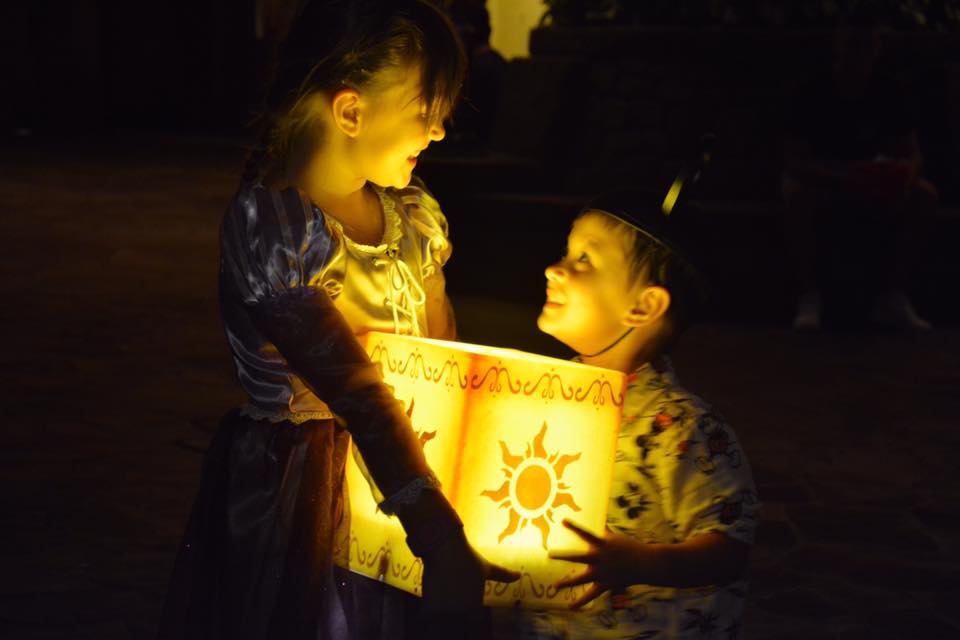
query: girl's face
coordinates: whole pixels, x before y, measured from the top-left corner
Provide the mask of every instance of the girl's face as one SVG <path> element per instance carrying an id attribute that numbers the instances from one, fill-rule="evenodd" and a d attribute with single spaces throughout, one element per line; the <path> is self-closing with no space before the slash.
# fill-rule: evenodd
<path id="1" fill-rule="evenodd" d="M 409 183 L 419 155 L 431 142 L 442 140 L 446 134 L 442 122 L 428 120 L 426 105 L 422 98 L 419 68 L 415 67 L 398 72 L 399 78 L 382 88 L 365 92 L 362 97 L 362 124 L 351 145 L 351 158 L 357 175 L 382 187 L 405 188 Z"/>
<path id="2" fill-rule="evenodd" d="M 566 253 L 560 261 L 546 268 L 546 301 L 537 322 L 539 328 L 580 353 L 592 353 L 603 348 L 622 335 L 627 326 L 624 322 L 633 302 L 633 288 L 629 281 L 629 265 L 624 241 L 616 235 L 600 213 L 589 213 L 576 220 L 569 235 Z"/>

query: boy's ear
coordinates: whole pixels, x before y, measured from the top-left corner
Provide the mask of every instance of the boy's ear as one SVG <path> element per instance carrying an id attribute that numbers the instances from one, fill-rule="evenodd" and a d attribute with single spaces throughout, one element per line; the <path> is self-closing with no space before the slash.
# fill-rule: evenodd
<path id="1" fill-rule="evenodd" d="M 337 91 L 332 98 L 332 116 L 336 127 L 346 135 L 350 137 L 356 137 L 360 130 L 362 119 L 361 98 L 358 92 L 351 88 L 344 88 Z"/>
<path id="2" fill-rule="evenodd" d="M 663 287 L 654 285 L 642 287 L 638 293 L 633 304 L 629 310 L 625 322 L 630 326 L 639 326 L 653 322 L 663 317 L 669 309 L 671 302 L 670 293 Z"/>

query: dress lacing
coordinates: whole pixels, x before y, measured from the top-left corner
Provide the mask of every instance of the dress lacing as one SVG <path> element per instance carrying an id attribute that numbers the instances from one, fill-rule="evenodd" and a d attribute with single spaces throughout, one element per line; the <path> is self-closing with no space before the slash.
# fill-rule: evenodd
<path id="1" fill-rule="evenodd" d="M 360 252 L 369 255 L 377 267 L 387 263 L 388 286 L 386 303 L 391 309 L 394 322 L 394 333 L 404 333 L 402 319 L 409 319 L 411 335 L 418 336 L 423 335 L 418 318 L 420 309 L 425 305 L 426 295 L 417 278 L 406 263 L 401 260 L 399 245 L 403 238 L 402 221 L 396 208 L 398 203 L 380 187 L 373 186 L 374 191 L 378 197 L 384 214 L 384 234 L 381 243 L 377 245 L 369 245 L 357 242 L 351 239 L 344 233 L 342 223 L 331 217 L 326 218 L 344 241 Z"/>

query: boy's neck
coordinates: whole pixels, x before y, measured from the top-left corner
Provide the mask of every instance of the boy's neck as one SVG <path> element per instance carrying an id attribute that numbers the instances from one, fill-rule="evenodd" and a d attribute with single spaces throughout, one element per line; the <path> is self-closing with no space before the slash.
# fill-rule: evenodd
<path id="1" fill-rule="evenodd" d="M 595 356 L 581 356 L 582 363 L 623 372 L 628 374 L 645 364 L 652 361 L 660 355 L 654 343 L 641 334 L 629 336 L 611 349 Z"/>

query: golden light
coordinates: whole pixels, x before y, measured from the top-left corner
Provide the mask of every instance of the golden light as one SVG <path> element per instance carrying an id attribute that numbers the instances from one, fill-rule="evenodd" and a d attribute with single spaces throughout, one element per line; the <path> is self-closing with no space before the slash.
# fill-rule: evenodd
<path id="1" fill-rule="evenodd" d="M 516 351 L 371 332 L 362 339 L 372 361 L 381 365 L 384 378 L 407 409 L 429 463 L 443 485 L 443 491 L 463 519 L 466 533 L 474 547 L 489 560 L 520 571 L 524 575 L 516 584 L 487 583 L 485 601 L 489 605 L 566 606 L 587 587 L 558 590 L 551 585 L 559 579 L 583 570 L 576 565 L 547 558 L 547 549 L 583 549 L 584 543 L 558 523 L 568 516 L 594 532 L 603 532 L 625 380 L 622 373 Z M 406 546 L 404 532 L 397 521 L 379 512 L 368 488 L 361 461 L 349 461 L 347 474 L 351 506 L 350 568 L 419 595 L 423 567 Z"/>
<path id="2" fill-rule="evenodd" d="M 568 489 L 560 480 L 566 465 L 581 458 L 581 454 L 559 456 L 558 452 L 548 458 L 542 443 L 548 426 L 545 421 L 543 427 L 534 440 L 532 446 L 528 445 L 525 456 L 514 456 L 508 450 L 505 442 L 500 441 L 503 454 L 503 463 L 507 466 L 502 469 L 507 479 L 497 491 L 483 491 L 481 495 L 495 500 L 499 507 L 509 509 L 509 523 L 498 537 L 498 542 L 502 542 L 504 538 L 531 523 L 541 531 L 543 548 L 547 550 L 547 542 L 550 531 L 550 524 L 554 523 L 553 508 L 565 505 L 576 511 L 580 511 Z"/>

